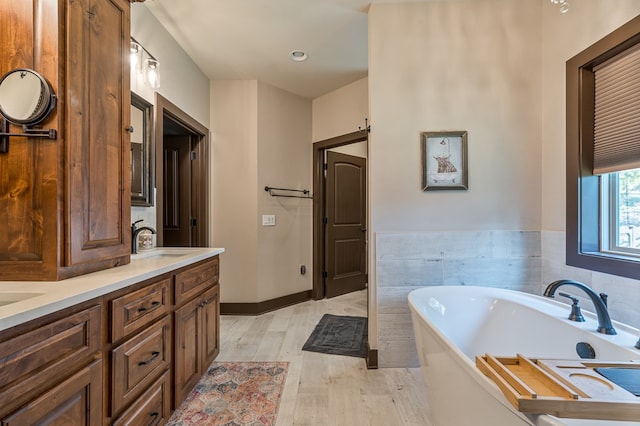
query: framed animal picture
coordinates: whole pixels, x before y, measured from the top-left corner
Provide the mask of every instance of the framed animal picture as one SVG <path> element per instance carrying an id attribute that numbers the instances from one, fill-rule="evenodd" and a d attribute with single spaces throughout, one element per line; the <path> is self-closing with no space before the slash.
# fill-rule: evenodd
<path id="1" fill-rule="evenodd" d="M 467 141 L 467 131 L 442 131 L 440 132 L 422 132 L 422 163 L 423 167 L 422 186 L 422 191 L 437 190 L 468 190 Z"/>

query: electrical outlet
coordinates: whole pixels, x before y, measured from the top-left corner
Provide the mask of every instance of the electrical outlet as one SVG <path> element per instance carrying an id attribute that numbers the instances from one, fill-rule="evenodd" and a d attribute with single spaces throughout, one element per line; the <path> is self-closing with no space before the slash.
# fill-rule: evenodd
<path id="1" fill-rule="evenodd" d="M 262 225 L 265 226 L 275 226 L 276 224 L 276 216 L 274 215 L 262 215 Z"/>

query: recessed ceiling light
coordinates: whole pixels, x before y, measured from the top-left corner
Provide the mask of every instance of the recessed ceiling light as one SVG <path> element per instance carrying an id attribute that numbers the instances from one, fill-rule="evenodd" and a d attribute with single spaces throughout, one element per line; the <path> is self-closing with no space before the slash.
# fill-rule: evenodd
<path id="1" fill-rule="evenodd" d="M 297 62 L 301 62 L 304 61 L 308 59 L 308 55 L 303 51 L 299 50 L 292 50 L 289 55 L 290 59 Z"/>

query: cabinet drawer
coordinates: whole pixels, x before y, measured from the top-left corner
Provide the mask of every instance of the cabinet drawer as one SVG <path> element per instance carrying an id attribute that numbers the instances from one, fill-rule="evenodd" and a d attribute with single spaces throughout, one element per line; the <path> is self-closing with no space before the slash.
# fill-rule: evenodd
<path id="1" fill-rule="evenodd" d="M 4 426 L 36 425 L 58 425 L 97 426 L 102 423 L 102 360 L 97 360 L 58 385 L 43 394 L 19 410 L 4 418 L 0 419 L 0 424 Z"/>
<path id="2" fill-rule="evenodd" d="M 179 305 L 200 293 L 207 287 L 212 285 L 218 282 L 219 268 L 219 259 L 217 256 L 206 262 L 180 273 L 175 276 L 175 304 Z"/>
<path id="3" fill-rule="evenodd" d="M 168 312 L 170 303 L 169 298 L 169 290 L 171 283 L 171 277 L 147 286 L 141 289 L 122 296 L 115 299 L 110 302 L 111 314 L 111 342 L 115 342 L 159 318 Z"/>
<path id="4" fill-rule="evenodd" d="M 28 400 L 40 389 L 46 389 L 53 383 L 60 382 L 69 372 L 91 359 L 101 349 L 101 306 L 94 306 L 0 343 L 0 412 L 4 412 Z"/>
<path id="5" fill-rule="evenodd" d="M 169 368 L 171 357 L 171 322 L 169 316 L 165 316 L 158 322 L 123 343 L 112 351 L 112 415 L 116 414 L 119 410 L 133 401 L 158 378 L 161 373 Z"/>
<path id="6" fill-rule="evenodd" d="M 168 421 L 171 414 L 170 399 L 170 375 L 169 371 L 165 371 L 159 379 L 155 382 L 123 413 L 121 417 L 114 422 L 112 426 L 148 426 L 164 424 Z"/>

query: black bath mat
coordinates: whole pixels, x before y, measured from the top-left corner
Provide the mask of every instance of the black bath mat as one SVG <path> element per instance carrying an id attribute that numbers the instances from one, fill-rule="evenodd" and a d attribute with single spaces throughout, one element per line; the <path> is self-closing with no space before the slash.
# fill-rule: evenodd
<path id="1" fill-rule="evenodd" d="M 367 317 L 342 316 L 325 314 L 321 319 L 304 345 L 302 350 L 322 353 L 366 358 L 367 352 Z"/>

